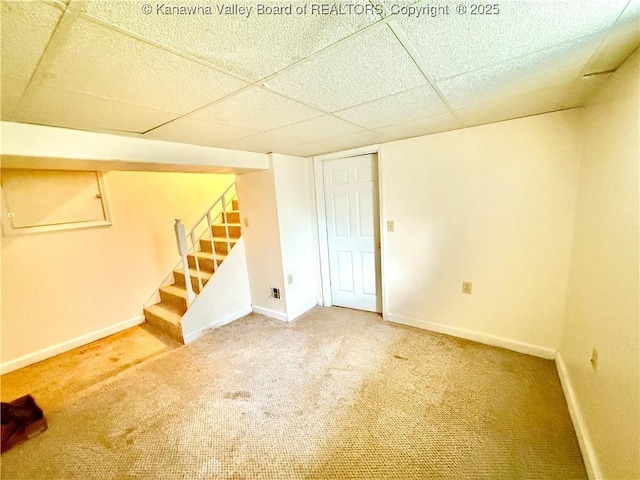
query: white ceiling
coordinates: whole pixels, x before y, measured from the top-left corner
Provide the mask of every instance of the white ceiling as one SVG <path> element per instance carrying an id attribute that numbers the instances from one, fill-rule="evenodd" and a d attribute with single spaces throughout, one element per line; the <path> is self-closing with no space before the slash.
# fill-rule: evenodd
<path id="1" fill-rule="evenodd" d="M 275 152 L 308 156 L 583 105 L 638 45 L 640 0 L 499 0 L 497 15 L 471 15 L 472 1 L 353 0 L 329 3 L 346 12 L 323 14 L 311 13 L 323 1 L 237 1 L 225 3 L 210 0 L 158 2 L 151 0 L 24 1 L 2 0 L 1 111 L 2 120 L 56 126 L 266 153 Z M 257 14 L 257 5 L 306 9 L 307 14 Z M 226 4 L 253 8 L 249 15 L 221 14 L 216 10 Z M 200 7 L 196 15 L 167 14 L 157 10 L 162 7 Z M 398 7 L 421 7 L 427 15 L 409 16 Z M 449 6 L 449 14 L 428 15 L 435 6 Z M 468 12 L 459 15 L 455 5 L 464 5 Z M 151 5 L 151 14 L 143 13 L 144 5 Z"/>

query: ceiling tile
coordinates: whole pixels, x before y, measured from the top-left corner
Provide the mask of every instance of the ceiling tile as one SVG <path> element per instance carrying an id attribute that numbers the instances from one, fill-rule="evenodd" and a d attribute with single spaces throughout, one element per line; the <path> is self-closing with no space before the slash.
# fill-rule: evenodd
<path id="1" fill-rule="evenodd" d="M 281 149 L 281 152 L 286 154 L 306 157 L 316 155 L 341 151 L 364 146 L 372 145 L 389 141 L 389 139 L 383 135 L 372 131 L 364 131 L 325 140 L 308 144 L 294 146 Z"/>
<path id="2" fill-rule="evenodd" d="M 194 114 L 193 117 L 205 119 L 258 131 L 267 131 L 307 119 L 323 115 L 321 112 L 261 88 L 255 87 L 223 100 Z"/>
<path id="3" fill-rule="evenodd" d="M 586 39 L 554 47 L 493 66 L 488 67 L 437 83 L 451 105 L 457 109 L 485 103 L 547 88 L 568 83 L 576 79 L 597 48 L 602 40 L 602 36 L 596 36 Z"/>
<path id="4" fill-rule="evenodd" d="M 551 88 L 519 95 L 514 97 L 471 107 L 465 109 L 457 110 L 456 113 L 467 126 L 471 126 L 497 122 L 541 113 L 553 111 L 559 109 L 563 100 L 566 96 L 570 85 L 562 85 Z"/>
<path id="5" fill-rule="evenodd" d="M 454 129 L 461 128 L 462 126 L 459 121 L 454 118 L 449 112 L 437 115 L 431 116 L 377 129 L 376 131 L 394 140 L 431 134 Z"/>
<path id="6" fill-rule="evenodd" d="M 276 151 L 275 145 L 278 145 L 278 136 L 267 133 L 261 133 L 259 134 L 220 144 L 219 147 L 237 150 L 261 153 L 270 153 Z"/>
<path id="7" fill-rule="evenodd" d="M 367 128 L 376 128 L 434 115 L 446 112 L 447 108 L 430 85 L 424 87 L 420 87 L 378 100 L 337 112 L 335 115 Z"/>
<path id="8" fill-rule="evenodd" d="M 306 144 L 293 147 L 288 147 L 278 152 L 283 154 L 301 157 L 310 157 L 315 155 L 319 155 L 322 150 L 315 142 L 311 144 Z"/>
<path id="9" fill-rule="evenodd" d="M 214 146 L 240 138 L 255 134 L 255 131 L 227 125 L 215 123 L 188 117 L 184 117 L 155 129 L 145 134 L 144 137 L 181 143 L 186 143 L 209 146 Z"/>
<path id="10" fill-rule="evenodd" d="M 1 6 L 1 61 L 2 73 L 15 79 L 29 80 L 34 72 L 39 61 L 62 14 L 62 10 L 54 6 L 40 2 L 8 1 L 3 0 Z"/>
<path id="11" fill-rule="evenodd" d="M 221 147 L 265 153 L 279 151 L 283 148 L 296 145 L 315 142 L 342 135 L 363 131 L 360 127 L 331 116 L 326 115 L 274 130 L 236 141 L 226 143 Z"/>
<path id="12" fill-rule="evenodd" d="M 162 2 L 92 0 L 86 4 L 85 11 L 95 17 L 159 43 L 201 58 L 229 71 L 257 80 L 280 70 L 377 21 L 380 17 L 375 14 L 333 15 L 303 14 L 259 14 L 256 1 L 213 2 L 189 1 L 173 2 L 168 6 L 201 7 L 194 15 L 174 15 L 163 13 Z M 234 14 L 217 10 L 226 6 L 251 7 L 250 15 Z M 264 0 L 258 3 L 268 7 L 283 7 L 282 1 Z M 143 3 L 148 3 L 153 7 L 150 14 L 144 15 L 141 9 Z M 288 2 L 284 5 L 298 6 L 307 4 L 308 9 L 313 8 L 309 2 Z M 367 0 L 352 0 L 351 5 L 370 6 Z M 212 9 L 210 13 L 201 8 L 207 6 Z"/>
<path id="13" fill-rule="evenodd" d="M 83 130 L 106 129 L 141 133 L 175 118 L 176 114 L 154 110 L 138 106 L 64 90 L 47 87 L 39 86 L 26 98 L 16 116 L 17 121 L 37 124 L 79 129 Z"/>
<path id="14" fill-rule="evenodd" d="M 391 95 L 408 89 L 427 84 L 426 80 L 407 53 L 387 26 L 382 26 L 360 34 L 315 58 L 301 64 L 265 83 L 269 88 L 283 93 L 293 98 L 302 99 L 327 111 L 336 111 Z"/>
<path id="15" fill-rule="evenodd" d="M 429 70 L 438 80 L 474 70 L 582 37 L 605 31 L 614 23 L 626 4 L 628 0 L 559 0 L 553 1 L 527 0 L 515 0 L 508 2 L 486 2 L 499 5 L 499 14 L 489 15 L 459 15 L 454 11 L 449 15 L 443 15 L 433 18 L 400 16 L 397 20 Z"/>
<path id="16" fill-rule="evenodd" d="M 61 17 L 65 0 L 24 1 L 2 0 L 2 119 L 72 128 L 114 132 L 146 132 L 150 138 L 263 152 L 275 151 L 306 156 L 443 131 L 583 105 L 606 80 L 608 75 L 581 78 L 583 74 L 615 69 L 638 45 L 638 20 L 640 0 L 513 0 L 499 3 L 500 15 L 488 16 L 450 14 L 412 18 L 401 13 L 392 21 L 399 38 L 407 38 L 455 111 L 452 116 L 387 25 L 376 25 L 364 32 L 360 31 L 380 19 L 375 13 L 344 15 L 257 15 L 257 1 L 211 2 L 150 2 L 152 13 L 144 15 L 142 0 L 90 0 L 82 3 L 84 11 L 68 32 L 59 31 L 59 51 L 48 51 L 52 61 L 36 78 L 43 83 L 26 88 Z M 388 6 L 410 4 L 428 9 L 446 4 L 411 0 L 378 0 Z M 310 8 L 318 2 L 263 0 L 260 5 Z M 217 12 L 225 7 L 253 7 L 248 16 Z M 173 11 L 196 6 L 196 15 L 168 14 L 166 7 Z M 378 4 L 372 0 L 352 0 L 351 7 Z M 266 85 L 248 88 L 250 79 Z M 348 2 L 327 3 L 342 9 Z"/>
<path id="17" fill-rule="evenodd" d="M 17 79 L 7 76 L 3 72 L 0 84 L 1 89 L 0 98 L 1 102 L 0 111 L 2 120 L 8 121 L 12 119 L 19 102 L 28 84 L 28 80 L 23 80 Z"/>
<path id="18" fill-rule="evenodd" d="M 245 83 L 199 64 L 80 18 L 75 22 L 67 40 L 44 79 L 45 85 L 61 88 L 165 111 L 186 113 L 244 87 Z"/>

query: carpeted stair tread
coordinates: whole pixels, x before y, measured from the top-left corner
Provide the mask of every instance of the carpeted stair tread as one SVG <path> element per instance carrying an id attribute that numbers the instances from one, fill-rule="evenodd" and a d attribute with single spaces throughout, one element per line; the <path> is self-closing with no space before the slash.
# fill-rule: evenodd
<path id="1" fill-rule="evenodd" d="M 187 298 L 187 293 L 185 288 L 180 286 L 174 285 L 169 285 L 167 286 L 161 287 L 160 290 L 175 296 L 178 296 L 185 299 Z"/>
<path id="2" fill-rule="evenodd" d="M 154 315 L 161 318 L 165 321 L 175 325 L 180 325 L 182 315 L 177 313 L 169 308 L 159 303 L 144 308 Z"/>
<path id="3" fill-rule="evenodd" d="M 217 242 L 226 243 L 227 243 L 227 238 L 223 237 L 213 237 L 213 241 Z M 239 238 L 233 238 L 233 237 L 228 239 L 229 243 L 233 243 L 232 244 L 239 242 Z M 209 240 L 211 239 L 206 239 Z"/>
<path id="4" fill-rule="evenodd" d="M 144 308 L 144 312 L 145 318 L 148 324 L 157 329 L 158 329 L 179 342 L 184 343 L 181 324 L 182 313 L 177 312 L 172 306 L 161 303 Z"/>
<path id="5" fill-rule="evenodd" d="M 242 228 L 240 223 L 223 223 L 225 222 L 212 225 L 211 230 L 213 237 L 226 237 L 228 232 L 228 236 L 232 238 L 239 238 L 241 235 L 241 228 Z"/>
<path id="6" fill-rule="evenodd" d="M 214 258 L 213 253 L 204 251 L 200 251 L 196 253 L 198 257 L 204 259 L 212 260 L 212 262 Z M 215 259 L 219 262 L 220 262 L 225 259 L 227 255 L 225 254 L 220 253 L 216 253 Z M 193 257 L 193 254 L 189 254 L 188 257 Z M 190 268 L 190 270 L 194 270 L 195 272 L 195 268 Z"/>
<path id="7" fill-rule="evenodd" d="M 189 308 L 187 286 L 196 296 L 201 294 L 205 285 L 210 281 L 214 273 L 226 258 L 241 236 L 241 218 L 237 199 L 233 199 L 230 204 L 226 203 L 222 206 L 223 211 L 218 213 L 215 217 L 208 217 L 216 223 L 209 223 L 200 237 L 194 243 L 192 252 L 187 255 L 187 263 L 173 270 L 174 283 L 159 288 L 157 292 L 161 302 L 144 308 L 144 315 L 148 324 L 163 331 L 171 337 L 183 343 L 182 318 Z M 206 215 L 212 215 L 210 210 Z"/>
<path id="8" fill-rule="evenodd" d="M 207 238 L 200 239 L 200 251 L 203 252 L 211 253 L 211 251 L 215 249 L 217 255 L 226 255 L 238 242 L 239 238 L 230 237 L 227 241 L 227 238 L 223 236 L 215 236 Z"/>
<path id="9" fill-rule="evenodd" d="M 210 280 L 213 275 L 212 273 L 205 270 L 200 270 L 200 276 L 203 282 Z M 189 275 L 193 278 L 197 278 L 198 277 L 198 273 L 196 269 L 194 268 L 189 268 L 188 271 Z M 180 268 L 173 271 L 181 275 L 184 275 L 184 268 Z M 217 256 L 218 258 L 222 255 L 218 254 Z"/>

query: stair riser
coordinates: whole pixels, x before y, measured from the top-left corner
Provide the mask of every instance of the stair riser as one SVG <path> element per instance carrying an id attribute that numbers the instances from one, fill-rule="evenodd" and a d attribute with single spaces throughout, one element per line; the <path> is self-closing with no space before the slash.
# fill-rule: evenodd
<path id="1" fill-rule="evenodd" d="M 225 225 L 224 224 L 220 225 L 212 225 L 212 232 L 214 237 L 222 237 L 226 238 L 226 232 Z M 241 228 L 238 226 L 228 226 L 229 233 L 230 238 L 240 238 L 241 234 Z"/>
<path id="2" fill-rule="evenodd" d="M 230 249 L 228 246 L 227 242 L 214 241 L 216 254 L 226 255 L 229 253 Z M 200 251 L 211 253 L 212 249 L 211 240 L 200 240 Z M 233 247 L 234 243 L 230 243 L 230 246 Z"/>
<path id="3" fill-rule="evenodd" d="M 176 284 L 182 287 L 186 287 L 185 280 L 184 272 L 174 271 L 174 279 Z M 198 280 L 195 276 L 190 276 L 192 286 L 194 293 L 200 293 L 199 285 Z M 205 286 L 208 280 L 203 278 L 202 281 L 203 287 Z"/>
<path id="4" fill-rule="evenodd" d="M 204 259 L 199 257 L 199 267 L 201 271 L 206 271 L 210 273 L 214 271 L 214 264 L 213 259 Z M 188 255 L 188 263 L 191 268 L 196 268 L 195 259 L 194 255 Z M 222 259 L 216 259 L 218 266 L 222 263 Z"/>
<path id="5" fill-rule="evenodd" d="M 239 204 L 238 200 L 232 200 L 232 209 L 234 210 L 238 210 L 239 208 Z"/>
<path id="6" fill-rule="evenodd" d="M 223 221 L 229 223 L 240 223 L 240 216 L 239 212 L 225 212 L 227 213 L 223 213 Z"/>
<path id="7" fill-rule="evenodd" d="M 185 298 L 160 290 L 161 302 L 165 305 L 182 314 L 186 313 L 187 307 L 187 302 Z"/>
<path id="8" fill-rule="evenodd" d="M 148 324 L 157 329 L 162 331 L 172 338 L 184 344 L 184 338 L 183 340 L 181 325 L 177 325 L 167 321 L 160 317 L 145 309 L 144 312 L 145 319 Z"/>

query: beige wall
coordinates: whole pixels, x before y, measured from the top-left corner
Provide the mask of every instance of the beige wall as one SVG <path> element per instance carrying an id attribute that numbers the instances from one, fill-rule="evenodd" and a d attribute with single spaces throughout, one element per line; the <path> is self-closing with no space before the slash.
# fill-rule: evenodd
<path id="1" fill-rule="evenodd" d="M 245 247 L 242 236 L 208 282 L 184 315 L 181 324 L 185 343 L 189 343 L 198 338 L 209 328 L 216 328 L 231 322 L 251 312 L 251 299 Z"/>
<path id="2" fill-rule="evenodd" d="M 317 304 L 317 283 L 318 271 L 316 235 L 314 230 L 315 216 L 315 203 L 313 199 L 313 187 L 311 181 L 312 159 L 273 154 L 272 161 L 279 223 L 287 313 L 288 319 L 292 320 Z M 290 275 L 293 283 L 288 283 Z"/>
<path id="3" fill-rule="evenodd" d="M 173 230 L 174 218 L 181 218 L 188 227 L 233 179 L 231 175 L 129 172 L 108 172 L 104 177 L 113 220 L 113 226 L 8 237 L 2 238 L 2 364 L 45 350 L 142 315 L 142 306 L 178 261 Z"/>
<path id="4" fill-rule="evenodd" d="M 273 170 L 237 175 L 237 185 L 241 216 L 243 224 L 242 231 L 245 243 L 252 305 L 260 312 L 286 320 L 286 309 L 281 247 Z M 270 286 L 279 288 L 281 292 L 281 300 L 270 298 Z M 248 226 L 243 222 L 248 221 Z"/>
<path id="5" fill-rule="evenodd" d="M 581 168 L 575 232 L 565 319 L 560 354 L 565 365 L 586 440 L 594 455 L 592 466 L 595 476 L 610 479 L 640 479 L 640 413 L 639 248 L 640 244 L 639 205 L 639 131 L 640 87 L 638 78 L 639 58 L 637 53 L 611 79 L 583 111 L 583 128 L 581 147 Z M 590 362 L 593 347 L 598 351 L 597 369 L 593 369 Z"/>
<path id="6" fill-rule="evenodd" d="M 290 321 L 317 304 L 317 278 L 318 274 L 317 249 L 314 226 L 315 221 L 311 172 L 312 168 L 311 159 L 274 154 L 270 158 L 270 170 L 240 175 L 237 182 L 242 221 L 248 221 L 248 227 L 243 225 L 243 236 L 245 240 L 252 305 L 256 311 L 281 320 Z M 272 286 L 280 288 L 281 300 L 270 298 L 268 289 Z M 287 283 L 291 274 L 293 283 Z"/>
<path id="7" fill-rule="evenodd" d="M 570 110 L 385 144 L 381 147 L 380 162 L 382 225 L 392 219 L 395 223 L 395 232 L 383 231 L 384 313 L 388 319 L 552 358 L 559 347 L 572 239 L 579 164 L 575 134 L 577 112 Z M 463 280 L 473 282 L 473 294 L 460 293 Z"/>

